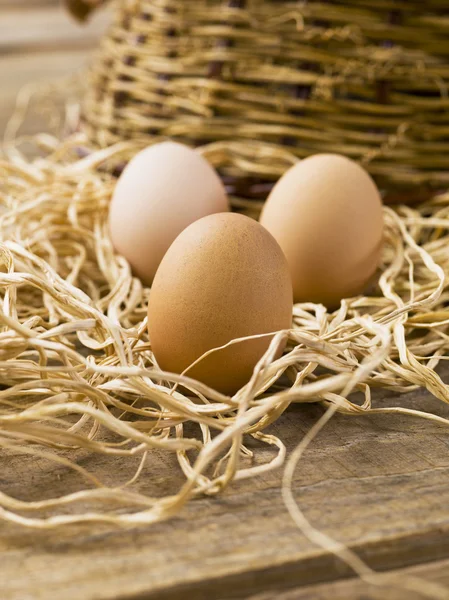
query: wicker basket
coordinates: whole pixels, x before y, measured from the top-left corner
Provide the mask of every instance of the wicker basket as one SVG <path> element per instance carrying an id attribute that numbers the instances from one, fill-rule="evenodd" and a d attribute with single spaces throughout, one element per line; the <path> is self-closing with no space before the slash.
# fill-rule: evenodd
<path id="1" fill-rule="evenodd" d="M 168 136 L 196 145 L 220 141 L 248 143 L 248 153 L 229 162 L 222 172 L 236 193 L 248 197 L 264 196 L 270 183 L 280 175 L 275 153 L 281 149 L 302 158 L 317 152 L 339 152 L 361 161 L 393 199 L 421 200 L 438 190 L 447 189 L 449 181 L 449 0 L 336 0 L 310 1 L 253 0 L 117 0 L 114 21 L 91 68 L 90 83 L 83 110 L 84 125 L 93 141 L 103 147 L 124 138 Z M 102 0 L 71 0 L 82 16 Z M 259 163 L 261 142 L 274 159 Z M 251 153 L 256 141 L 259 151 Z"/>

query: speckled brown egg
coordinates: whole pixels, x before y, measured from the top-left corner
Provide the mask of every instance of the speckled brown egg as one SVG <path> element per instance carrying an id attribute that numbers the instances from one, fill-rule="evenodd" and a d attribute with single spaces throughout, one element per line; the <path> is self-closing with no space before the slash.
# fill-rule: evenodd
<path id="1" fill-rule="evenodd" d="M 150 340 L 153 352 L 160 367 L 168 372 L 181 373 L 206 352 L 237 338 L 280 331 L 291 327 L 292 313 L 292 286 L 287 262 L 276 240 L 256 221 L 238 214 L 226 213 L 208 216 L 193 223 L 178 236 L 164 257 L 156 274 L 150 295 L 148 311 Z M 185 374 L 225 393 L 234 393 L 249 381 L 256 364 L 268 348 L 272 335 L 259 339 L 245 341 L 213 353 Z M 279 348 L 279 357 L 284 349 Z"/>
<path id="2" fill-rule="evenodd" d="M 201 154 L 182 144 L 170 142 L 165 142 L 148 147 L 136 155 L 127 166 L 118 181 L 113 196 L 110 207 L 109 225 L 112 241 L 116 251 L 124 256 L 130 264 L 133 272 L 145 285 L 150 285 L 163 256 L 179 233 L 196 220 L 210 214 L 223 212 L 229 210 L 227 195 L 224 187 L 217 173 Z"/>
<path id="3" fill-rule="evenodd" d="M 275 237 L 285 254 L 291 271 L 295 302 L 308 302 L 321 303 L 331 308 L 337 307 L 342 299 L 352 297 L 362 293 L 373 277 L 379 264 L 383 238 L 383 219 L 382 202 L 378 189 L 368 173 L 359 165 L 346 157 L 330 154 L 319 154 L 303 160 L 290 169 L 275 186 L 265 205 L 259 222 Z"/>

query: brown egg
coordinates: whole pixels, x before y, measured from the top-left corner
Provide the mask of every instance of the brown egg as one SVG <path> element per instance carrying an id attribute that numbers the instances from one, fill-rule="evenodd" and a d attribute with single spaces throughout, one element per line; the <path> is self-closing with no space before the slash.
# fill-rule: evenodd
<path id="1" fill-rule="evenodd" d="M 295 302 L 310 302 L 321 303 L 332 308 L 337 306 L 343 298 L 353 297 L 363 292 L 375 273 L 380 259 L 383 237 L 383 217 L 381 197 L 375 183 L 364 169 L 352 160 L 339 155 L 321 154 L 303 160 L 290 169 L 275 186 L 265 205 L 259 221 L 276 239 L 287 257 L 292 277 Z"/>
<path id="2" fill-rule="evenodd" d="M 276 240 L 254 220 L 238 214 L 226 213 L 206 217 L 192 224 L 179 235 L 164 257 L 157 272 L 151 291 L 148 310 L 150 343 L 155 356 L 161 368 L 169 372 L 180 373 L 209 350 L 223 345 L 236 338 L 279 331 L 291 328 L 292 310 L 292 287 L 287 262 Z M 225 393 L 234 393 L 248 382 L 256 364 L 268 348 L 272 335 L 261 339 L 245 341 L 213 353 L 185 374 Z"/>
<path id="3" fill-rule="evenodd" d="M 124 256 L 130 264 L 133 272 L 145 285 L 150 285 L 163 256 L 179 233 L 194 221 L 207 215 L 229 210 L 227 195 L 221 180 L 210 164 L 197 152 L 179 143 L 165 142 L 144 149 L 133 158 L 125 169 L 118 181 L 111 201 L 109 222 L 112 241 L 116 251 Z"/>

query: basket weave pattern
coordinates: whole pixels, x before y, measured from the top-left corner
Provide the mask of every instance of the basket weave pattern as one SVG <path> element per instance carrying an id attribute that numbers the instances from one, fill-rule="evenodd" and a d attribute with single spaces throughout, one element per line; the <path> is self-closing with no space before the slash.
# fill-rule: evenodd
<path id="1" fill-rule="evenodd" d="M 147 136 L 170 136 L 196 145 L 219 141 L 264 143 L 270 151 L 287 150 L 300 158 L 318 152 L 339 152 L 363 162 L 382 187 L 422 199 L 433 191 L 448 188 L 449 172 L 449 0 L 414 1 L 366 0 L 288 2 L 276 0 L 122 0 L 117 3 L 115 20 L 93 64 L 84 109 L 84 124 L 93 142 L 102 147 L 123 139 Z M 244 164 L 232 163 L 223 175 L 234 178 L 236 189 L 250 197 L 255 183 L 274 180 L 280 175 L 275 163 L 258 165 L 257 157 L 250 154 Z"/>

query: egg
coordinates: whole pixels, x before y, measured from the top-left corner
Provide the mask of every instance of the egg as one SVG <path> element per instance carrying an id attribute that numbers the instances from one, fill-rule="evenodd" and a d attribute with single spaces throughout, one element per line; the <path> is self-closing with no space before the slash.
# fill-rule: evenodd
<path id="1" fill-rule="evenodd" d="M 224 345 L 237 338 L 280 331 L 291 328 L 293 302 L 292 285 L 287 262 L 276 240 L 257 221 L 235 213 L 225 213 L 204 217 L 186 228 L 176 239 L 164 257 L 156 274 L 150 294 L 148 310 L 148 328 L 152 350 L 160 367 L 167 372 L 181 373 L 207 351 Z M 213 353 L 189 370 L 185 375 L 198 380 L 223 393 L 232 394 L 248 382 L 259 359 L 264 355 L 272 339 L 272 335 L 237 343 Z M 283 353 L 283 347 L 278 350 L 277 358 Z"/>
<path id="2" fill-rule="evenodd" d="M 260 222 L 277 240 L 287 258 L 292 278 L 295 302 L 308 302 L 321 303 L 330 308 L 336 308 L 342 299 L 360 295 L 374 276 L 380 260 L 383 238 L 383 214 L 381 197 L 375 183 L 364 169 L 353 161 L 343 156 L 331 154 L 317 154 L 301 161 L 291 168 L 274 187 L 262 211 Z"/>
<path id="3" fill-rule="evenodd" d="M 218 175 L 210 164 L 197 152 L 179 143 L 165 142 L 148 147 L 136 155 L 129 163 L 118 180 L 110 205 L 109 226 L 112 242 L 116 251 L 127 259 L 131 266 L 133 272 L 145 285 L 150 285 L 163 256 L 179 233 L 194 221 L 210 214 L 228 211 L 229 207 L 226 191 Z"/>

